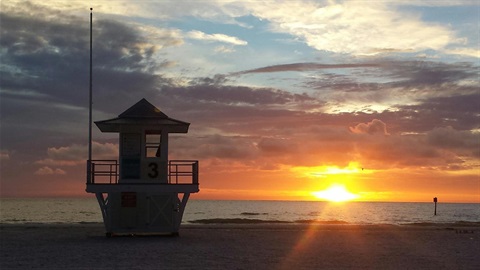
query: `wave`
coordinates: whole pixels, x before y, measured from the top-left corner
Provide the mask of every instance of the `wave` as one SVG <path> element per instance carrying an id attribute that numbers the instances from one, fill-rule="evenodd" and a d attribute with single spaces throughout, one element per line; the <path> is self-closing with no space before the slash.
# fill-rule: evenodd
<path id="1" fill-rule="evenodd" d="M 253 216 L 262 215 L 268 215 L 268 213 L 264 213 L 250 212 L 243 212 L 239 215 Z"/>
<path id="2" fill-rule="evenodd" d="M 189 221 L 189 223 L 200 224 L 264 224 L 271 223 L 284 224 L 293 223 L 288 221 L 274 220 L 251 219 L 243 218 L 213 218 L 211 219 L 201 219 Z"/>
<path id="3" fill-rule="evenodd" d="M 480 227 L 480 222 L 466 221 L 455 221 L 457 222 L 453 222 L 447 223 L 449 222 L 444 223 L 426 222 L 421 222 L 405 223 L 401 223 L 401 225 L 405 225 L 422 226 L 453 226 L 472 227 Z"/>
<path id="4" fill-rule="evenodd" d="M 310 224 L 329 225 L 348 225 L 352 223 L 340 220 L 298 220 L 294 222 L 296 223 L 305 224 Z"/>
<path id="5" fill-rule="evenodd" d="M 201 219 L 189 221 L 189 223 L 198 224 L 301 224 L 324 225 L 348 225 L 352 223 L 340 220 L 298 220 L 294 221 L 274 220 L 257 219 L 243 218 L 212 218 L 210 219 Z"/>
<path id="6" fill-rule="evenodd" d="M 13 218 L 11 219 L 7 219 L 0 221 L 3 223 L 26 223 L 31 221 L 26 219 L 21 219 Z"/>

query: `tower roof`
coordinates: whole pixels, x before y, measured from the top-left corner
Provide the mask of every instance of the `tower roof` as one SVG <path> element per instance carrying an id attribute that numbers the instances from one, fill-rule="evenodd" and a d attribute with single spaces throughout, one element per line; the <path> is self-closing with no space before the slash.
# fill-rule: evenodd
<path id="1" fill-rule="evenodd" d="M 159 132 L 163 129 L 167 129 L 171 133 L 187 133 L 190 123 L 185 122 L 178 120 L 169 117 L 145 99 L 144 98 L 119 115 L 117 118 L 94 122 L 102 132 L 119 132 L 123 130 L 142 129 L 146 129 L 147 132 L 154 133 Z"/>
<path id="2" fill-rule="evenodd" d="M 166 115 L 153 105 L 144 98 L 143 98 L 135 104 L 125 111 L 119 115 L 119 118 L 135 117 L 146 118 L 144 117 L 149 117 L 166 119 L 169 117 Z"/>

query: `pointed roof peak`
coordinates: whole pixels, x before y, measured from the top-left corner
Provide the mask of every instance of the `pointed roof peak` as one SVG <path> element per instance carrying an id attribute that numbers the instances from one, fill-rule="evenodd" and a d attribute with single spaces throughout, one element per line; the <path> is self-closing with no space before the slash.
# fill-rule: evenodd
<path id="1" fill-rule="evenodd" d="M 119 115 L 117 118 L 94 122 L 102 132 L 122 132 L 123 128 L 127 128 L 129 130 L 147 130 L 152 134 L 156 134 L 164 129 L 165 129 L 170 133 L 188 133 L 189 123 L 171 118 L 166 115 L 145 99 L 142 99 Z"/>
<path id="2" fill-rule="evenodd" d="M 143 98 L 135 104 L 119 115 L 119 118 L 124 118 L 139 117 L 144 118 L 148 117 L 149 118 L 153 118 L 168 119 L 169 117 L 158 109 L 158 108 L 153 105 L 144 98 Z"/>

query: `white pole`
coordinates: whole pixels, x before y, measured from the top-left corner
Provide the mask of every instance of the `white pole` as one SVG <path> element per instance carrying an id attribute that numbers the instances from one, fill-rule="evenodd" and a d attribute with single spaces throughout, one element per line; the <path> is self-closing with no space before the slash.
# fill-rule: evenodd
<path id="1" fill-rule="evenodd" d="M 89 90 L 89 136 L 88 151 L 87 172 L 87 183 L 91 183 L 92 178 L 91 174 L 92 174 L 91 168 L 92 152 L 92 103 L 93 105 L 92 98 L 92 12 L 93 8 L 90 8 L 91 11 L 90 16 L 90 59 Z"/>

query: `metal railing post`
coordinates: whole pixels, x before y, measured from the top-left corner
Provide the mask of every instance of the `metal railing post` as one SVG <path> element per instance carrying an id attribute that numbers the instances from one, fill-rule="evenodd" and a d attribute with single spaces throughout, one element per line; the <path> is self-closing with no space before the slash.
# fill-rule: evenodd
<path id="1" fill-rule="evenodd" d="M 95 182 L 95 163 L 90 162 L 91 166 L 90 164 L 91 168 L 91 184 L 94 184 Z"/>
<path id="2" fill-rule="evenodd" d="M 111 185 L 112 183 L 112 164 L 109 164 L 109 181 Z"/>
<path id="3" fill-rule="evenodd" d="M 198 171 L 199 173 L 198 166 L 198 161 L 197 161 L 192 164 L 192 183 L 194 184 L 198 184 Z"/>
<path id="4" fill-rule="evenodd" d="M 118 182 L 119 176 L 118 172 L 119 166 L 119 164 L 117 160 L 115 160 L 115 184 L 119 183 Z"/>
<path id="5" fill-rule="evenodd" d="M 91 184 L 92 178 L 91 180 L 92 175 L 91 164 L 91 160 L 87 160 L 87 177 L 86 182 L 87 184 Z"/>
<path id="6" fill-rule="evenodd" d="M 179 173 L 178 168 L 178 164 L 175 164 L 175 168 L 176 174 L 175 181 L 176 179 L 175 183 L 178 184 L 178 179 Z"/>

